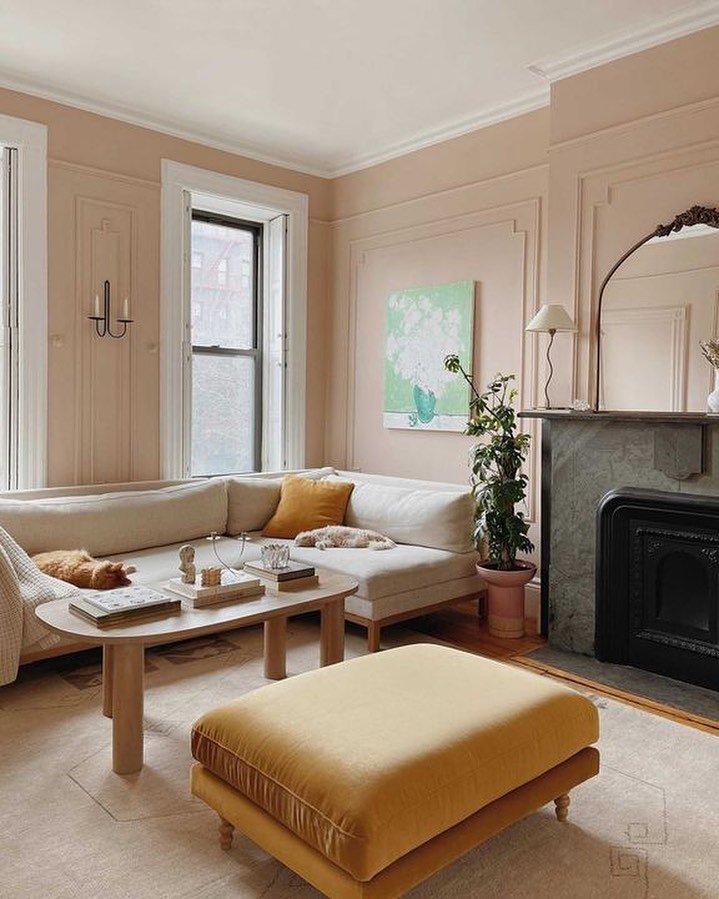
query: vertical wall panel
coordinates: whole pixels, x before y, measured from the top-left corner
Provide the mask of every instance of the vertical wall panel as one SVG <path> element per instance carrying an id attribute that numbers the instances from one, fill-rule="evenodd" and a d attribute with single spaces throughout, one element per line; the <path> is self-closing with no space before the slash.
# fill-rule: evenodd
<path id="1" fill-rule="evenodd" d="M 153 478 L 157 476 L 159 455 L 159 292 L 157 263 L 159 252 L 159 191 L 151 185 L 131 179 L 89 171 L 80 166 L 52 163 L 50 167 L 50 226 L 56 238 L 50 244 L 49 375 L 49 484 L 96 483 Z M 133 322 L 125 339 L 99 338 L 90 319 L 96 292 L 103 303 L 103 283 L 106 278 L 111 282 L 111 318 L 114 331 L 124 297 L 128 295 Z"/>

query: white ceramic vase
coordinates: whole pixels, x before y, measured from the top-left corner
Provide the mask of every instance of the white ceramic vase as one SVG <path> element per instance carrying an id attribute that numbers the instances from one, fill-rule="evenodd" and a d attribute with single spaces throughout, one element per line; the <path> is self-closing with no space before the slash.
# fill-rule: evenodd
<path id="1" fill-rule="evenodd" d="M 714 368 L 714 390 L 709 395 L 707 399 L 708 412 L 714 414 L 719 414 L 719 368 Z"/>

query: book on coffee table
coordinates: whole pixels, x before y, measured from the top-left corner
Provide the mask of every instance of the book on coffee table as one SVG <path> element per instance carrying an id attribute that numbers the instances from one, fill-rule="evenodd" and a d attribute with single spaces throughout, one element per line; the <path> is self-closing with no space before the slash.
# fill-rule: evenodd
<path id="1" fill-rule="evenodd" d="M 266 580 L 279 583 L 293 580 L 306 578 L 315 576 L 316 572 L 314 566 L 292 560 L 289 560 L 286 566 L 280 569 L 274 569 L 267 566 L 260 560 L 244 562 L 244 570 Z"/>
<path id="2" fill-rule="evenodd" d="M 72 613 L 92 622 L 99 628 L 104 628 L 122 624 L 129 624 L 152 617 L 160 617 L 175 613 L 181 609 L 181 601 L 158 591 L 139 586 L 130 586 L 108 591 L 85 591 L 82 595 L 69 599 L 68 608 Z"/>
<path id="3" fill-rule="evenodd" d="M 162 586 L 175 593 L 192 600 L 194 609 L 223 602 L 227 602 L 264 595 L 265 587 L 258 576 L 241 571 L 223 569 L 221 575 L 221 584 L 214 586 L 203 586 L 199 584 L 186 584 L 179 578 L 173 578 Z"/>
<path id="4" fill-rule="evenodd" d="M 268 581 L 266 588 L 268 592 L 273 594 L 293 592 L 319 586 L 319 577 L 316 573 L 308 576 L 281 581 Z"/>

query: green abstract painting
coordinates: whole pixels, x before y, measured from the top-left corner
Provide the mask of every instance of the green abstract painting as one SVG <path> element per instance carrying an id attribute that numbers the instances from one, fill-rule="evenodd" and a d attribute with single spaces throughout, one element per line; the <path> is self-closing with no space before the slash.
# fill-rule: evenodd
<path id="1" fill-rule="evenodd" d="M 444 370 L 444 358 L 455 352 L 467 370 L 471 369 L 474 316 L 474 281 L 461 281 L 447 284 L 395 291 L 388 295 L 386 317 L 386 344 L 383 419 L 386 428 L 456 431 L 464 430 L 469 412 L 469 388 L 461 378 Z"/>

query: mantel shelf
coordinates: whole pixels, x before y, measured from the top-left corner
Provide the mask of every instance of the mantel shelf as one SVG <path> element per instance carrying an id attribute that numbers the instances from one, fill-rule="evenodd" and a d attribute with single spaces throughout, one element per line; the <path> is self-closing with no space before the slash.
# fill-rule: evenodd
<path id="1" fill-rule="evenodd" d="M 602 411 L 598 412 L 555 409 L 531 409 L 519 412 L 520 418 L 586 422 L 591 421 L 601 422 L 606 421 L 624 421 L 634 423 L 646 422 L 651 423 L 696 424 L 706 425 L 711 424 L 719 424 L 719 415 L 705 413 L 687 412 L 622 411 Z"/>

